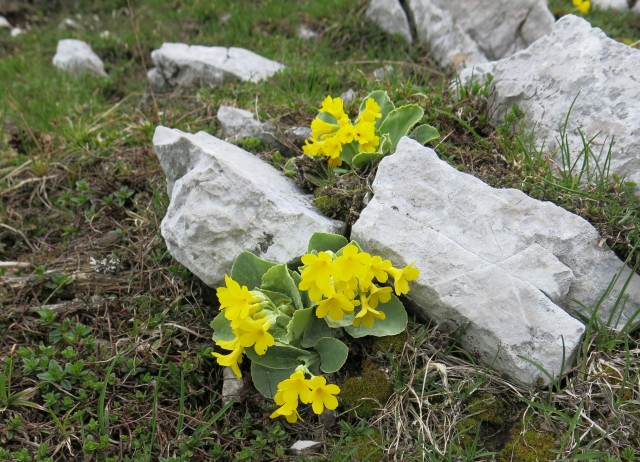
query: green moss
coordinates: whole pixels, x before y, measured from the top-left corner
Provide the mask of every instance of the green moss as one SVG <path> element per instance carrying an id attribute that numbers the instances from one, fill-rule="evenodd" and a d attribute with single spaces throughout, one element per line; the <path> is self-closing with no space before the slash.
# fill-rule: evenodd
<path id="1" fill-rule="evenodd" d="M 327 196 L 319 196 L 314 199 L 314 204 L 322 214 L 328 217 L 338 217 L 344 213 L 344 208 L 339 199 L 335 197 Z"/>
<path id="2" fill-rule="evenodd" d="M 374 342 L 373 346 L 375 350 L 384 351 L 388 352 L 393 355 L 397 355 L 402 353 L 404 346 L 407 342 L 408 338 L 408 334 L 406 330 L 396 335 L 381 337 L 377 338 Z"/>
<path id="3" fill-rule="evenodd" d="M 469 414 L 476 414 L 472 417 L 477 421 L 497 426 L 503 426 L 506 422 L 511 410 L 510 406 L 505 401 L 498 397 L 489 393 L 483 393 L 472 398 L 469 402 L 467 410 Z"/>
<path id="4" fill-rule="evenodd" d="M 375 413 L 377 409 L 384 405 L 393 392 L 393 385 L 388 376 L 373 363 L 366 361 L 361 376 L 348 378 L 342 383 L 340 395 L 343 407 L 353 411 L 358 417 L 363 418 L 371 417 Z"/>
<path id="5" fill-rule="evenodd" d="M 501 448 L 505 441 L 500 437 L 505 434 L 505 428 L 509 425 L 513 412 L 513 408 L 505 401 L 499 397 L 489 393 L 482 393 L 472 397 L 468 402 L 465 414 L 468 416 L 457 425 L 458 438 L 460 446 L 468 446 L 474 443 L 475 436 L 478 432 L 483 441 L 483 445 L 492 450 L 495 448 Z"/>
<path id="6" fill-rule="evenodd" d="M 361 462 L 367 461 L 368 462 L 374 462 L 381 461 L 384 454 L 382 446 L 382 438 L 380 434 L 377 430 L 374 430 L 372 435 L 363 435 L 355 437 L 348 444 L 353 448 L 353 452 L 351 454 L 351 460 Z"/>
<path id="7" fill-rule="evenodd" d="M 553 435 L 549 433 L 540 433 L 533 429 L 529 429 L 522 433 L 522 425 L 520 424 L 512 429 L 509 441 L 499 453 L 497 459 L 498 462 L 537 462 L 542 461 L 555 460 L 556 456 L 553 450 L 557 447 L 557 442 Z"/>

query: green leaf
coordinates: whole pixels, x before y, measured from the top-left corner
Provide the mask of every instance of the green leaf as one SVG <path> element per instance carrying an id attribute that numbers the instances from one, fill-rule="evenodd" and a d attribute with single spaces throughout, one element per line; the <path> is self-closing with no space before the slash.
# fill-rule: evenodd
<path id="1" fill-rule="evenodd" d="M 362 101 L 359 109 L 359 113 L 363 113 L 362 112 L 366 106 L 366 99 L 373 98 L 380 107 L 382 116 L 376 120 L 375 127 L 377 131 L 388 115 L 390 113 L 396 108 L 385 90 L 375 90 L 366 96 Z"/>
<path id="2" fill-rule="evenodd" d="M 377 153 L 360 153 L 353 158 L 352 166 L 357 169 L 363 169 L 365 168 L 374 161 L 383 158 L 387 154 Z"/>
<path id="3" fill-rule="evenodd" d="M 332 373 L 338 371 L 344 364 L 348 356 L 349 350 L 346 344 L 339 340 L 333 337 L 325 337 L 318 340 L 314 346 L 314 348 L 318 353 L 321 359 L 320 368 L 324 373 Z"/>
<path id="4" fill-rule="evenodd" d="M 352 142 L 342 146 L 342 149 L 340 153 L 340 157 L 342 161 L 350 165 L 351 165 L 352 159 L 358 152 L 357 146 L 357 142 Z"/>
<path id="5" fill-rule="evenodd" d="M 314 303 L 310 301 L 307 291 L 299 291 L 303 307 L 306 308 L 310 307 L 314 305 Z M 296 287 L 299 287 L 299 285 L 302 279 L 300 274 L 299 273 L 294 271 L 290 271 L 290 275 L 294 281 Z"/>
<path id="6" fill-rule="evenodd" d="M 252 381 L 256 389 L 266 398 L 273 399 L 277 391 L 278 384 L 284 380 L 289 378 L 291 374 L 295 371 L 295 367 L 287 369 L 274 369 L 265 367 L 252 361 L 251 368 L 251 373 Z"/>
<path id="7" fill-rule="evenodd" d="M 231 328 L 230 321 L 225 318 L 223 312 L 221 312 L 211 321 L 210 325 L 213 330 L 213 340 L 216 341 L 220 340 L 227 341 L 233 340 L 235 336 Z"/>
<path id="8" fill-rule="evenodd" d="M 378 305 L 377 309 L 384 312 L 387 317 L 383 320 L 375 320 L 374 326 L 370 328 L 365 327 L 361 325 L 357 327 L 349 326 L 345 327 L 345 331 L 354 338 L 360 338 L 368 335 L 380 337 L 399 334 L 407 328 L 408 316 L 406 310 L 401 302 L 395 295 L 391 294 L 391 300 L 387 303 Z"/>
<path id="9" fill-rule="evenodd" d="M 390 138 L 391 143 L 390 152 L 394 152 L 398 142 L 402 137 L 407 135 L 412 127 L 423 117 L 424 113 L 423 109 L 417 105 L 411 104 L 397 108 L 390 112 L 385 121 L 380 125 L 380 133 L 388 133 Z"/>
<path id="10" fill-rule="evenodd" d="M 260 287 L 263 289 L 283 294 L 289 297 L 293 303 L 295 309 L 303 309 L 303 306 L 300 292 L 287 267 L 286 264 L 280 264 L 272 267 L 263 275 Z"/>
<path id="11" fill-rule="evenodd" d="M 334 320 L 327 316 L 324 319 L 326 323 L 330 328 L 334 329 L 351 325 L 353 321 L 354 315 L 352 314 L 345 314 L 341 320 Z M 356 309 L 357 311 L 357 306 Z"/>
<path id="12" fill-rule="evenodd" d="M 287 327 L 287 337 L 289 344 L 300 341 L 313 317 L 315 317 L 313 313 L 314 309 L 312 307 L 295 311 Z"/>
<path id="13" fill-rule="evenodd" d="M 410 138 L 414 139 L 420 143 L 424 145 L 428 142 L 438 138 L 439 136 L 438 130 L 434 127 L 426 124 L 421 124 L 413 129 L 409 136 Z"/>
<path id="14" fill-rule="evenodd" d="M 259 258 L 250 252 L 242 252 L 236 259 L 233 264 L 230 277 L 241 285 L 246 285 L 250 291 L 261 286 L 263 276 L 269 269 L 277 264 Z"/>
<path id="15" fill-rule="evenodd" d="M 251 361 L 262 365 L 262 366 L 274 369 L 283 369 L 294 368 L 308 360 L 314 355 L 314 353 L 288 345 L 278 343 L 268 348 L 264 355 L 258 355 L 255 351 L 253 347 L 244 349 L 245 354 Z"/>
<path id="16" fill-rule="evenodd" d="M 293 303 L 290 297 L 282 293 L 264 289 L 260 288 L 255 290 L 267 296 L 276 307 L 283 305 L 288 305 L 293 307 Z"/>
<path id="17" fill-rule="evenodd" d="M 308 254 L 314 251 L 318 252 L 323 251 L 330 251 L 335 253 L 343 247 L 347 245 L 349 241 L 344 236 L 336 234 L 320 232 L 316 232 L 310 238 L 308 246 Z"/>
<path id="18" fill-rule="evenodd" d="M 336 330 L 329 327 L 324 319 L 316 317 L 314 312 L 305 329 L 301 343 L 302 348 L 311 348 L 321 338 L 335 336 L 337 332 Z"/>

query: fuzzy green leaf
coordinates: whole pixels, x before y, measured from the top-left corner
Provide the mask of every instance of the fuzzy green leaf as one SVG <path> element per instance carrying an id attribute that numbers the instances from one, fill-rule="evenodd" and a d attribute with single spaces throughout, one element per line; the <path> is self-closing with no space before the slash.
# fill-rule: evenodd
<path id="1" fill-rule="evenodd" d="M 380 127 L 380 132 L 389 134 L 391 143 L 389 153 L 393 153 L 400 139 L 408 134 L 412 127 L 423 117 L 424 113 L 423 109 L 417 105 L 413 104 L 409 104 L 395 109 L 391 111 Z"/>
<path id="2" fill-rule="evenodd" d="M 288 269 L 286 264 L 280 264 L 272 267 L 263 275 L 262 279 L 261 288 L 267 290 L 283 294 L 290 298 L 294 305 L 295 309 L 303 309 L 302 299 L 299 290 Z"/>
<path id="3" fill-rule="evenodd" d="M 316 317 L 314 313 L 306 327 L 303 336 L 301 343 L 301 347 L 308 348 L 313 347 L 318 340 L 325 337 L 335 336 L 337 332 L 336 330 L 329 327 L 324 319 Z"/>
<path id="4" fill-rule="evenodd" d="M 386 154 L 379 153 L 361 153 L 355 156 L 352 162 L 352 166 L 357 169 L 363 169 L 365 168 L 374 161 L 383 158 Z"/>
<path id="5" fill-rule="evenodd" d="M 415 140 L 424 145 L 428 142 L 438 138 L 439 136 L 438 130 L 434 127 L 426 124 L 421 124 L 413 129 L 409 136 L 411 138 Z"/>
<path id="6" fill-rule="evenodd" d="M 310 238 L 308 246 L 308 253 L 314 252 L 327 251 L 336 252 L 348 244 L 348 240 L 344 236 L 336 234 L 320 232 L 316 232 Z"/>
<path id="7" fill-rule="evenodd" d="M 235 336 L 231 328 L 230 321 L 225 318 L 223 312 L 221 312 L 211 321 L 210 325 L 213 330 L 213 340 L 216 341 L 220 340 L 227 341 L 233 340 Z"/>
<path id="8" fill-rule="evenodd" d="M 255 351 L 253 347 L 244 349 L 245 354 L 251 361 L 262 365 L 262 366 L 274 369 L 283 369 L 294 368 L 310 359 L 314 353 L 288 345 L 278 343 L 268 348 L 264 355 L 258 355 Z"/>
<path id="9" fill-rule="evenodd" d="M 261 286 L 263 276 L 269 269 L 277 264 L 259 258 L 251 252 L 242 252 L 236 259 L 233 264 L 230 277 L 241 285 L 246 285 L 250 291 Z"/>
<path id="10" fill-rule="evenodd" d="M 255 362 L 252 362 L 251 367 L 251 375 L 252 381 L 256 389 L 267 399 L 273 399 L 277 391 L 278 384 L 282 381 L 289 378 L 291 374 L 295 371 L 295 367 L 284 369 L 274 369 L 265 367 Z"/>
<path id="11" fill-rule="evenodd" d="M 354 338 L 360 338 L 368 335 L 380 337 L 399 334 L 406 329 L 408 321 L 408 316 L 406 310 L 401 302 L 395 295 L 391 294 L 391 300 L 387 303 L 378 305 L 377 310 L 383 311 L 387 317 L 383 320 L 375 320 L 374 326 L 370 328 L 365 327 L 361 325 L 357 327 L 349 326 L 345 327 L 345 331 Z"/>
<path id="12" fill-rule="evenodd" d="M 314 308 L 308 308 L 295 311 L 287 327 L 287 337 L 289 344 L 301 342 L 300 341 L 305 332 L 307 327 L 314 316 L 313 314 Z"/>
<path id="13" fill-rule="evenodd" d="M 314 346 L 314 348 L 318 353 L 321 359 L 320 368 L 324 373 L 332 373 L 338 371 L 344 364 L 348 356 L 349 350 L 346 344 L 339 340 L 333 337 L 325 337 L 318 340 Z"/>
<path id="14" fill-rule="evenodd" d="M 360 115 L 366 106 L 366 100 L 370 98 L 374 99 L 381 109 L 381 118 L 377 119 L 375 125 L 377 131 L 381 125 L 389 114 L 396 108 L 385 90 L 375 90 L 364 97 L 362 101 L 359 110 Z"/>

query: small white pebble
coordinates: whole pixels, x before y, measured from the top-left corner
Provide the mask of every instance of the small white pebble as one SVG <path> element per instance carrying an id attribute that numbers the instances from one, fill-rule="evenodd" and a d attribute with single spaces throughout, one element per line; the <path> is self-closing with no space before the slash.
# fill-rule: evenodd
<path id="1" fill-rule="evenodd" d="M 4 16 L 0 16 L 0 28 L 11 28 L 11 24 L 8 21 Z"/>
<path id="2" fill-rule="evenodd" d="M 298 441 L 292 445 L 290 449 L 296 451 L 300 452 L 313 447 L 320 445 L 320 442 L 313 441 L 307 440 L 300 440 Z"/>
<path id="3" fill-rule="evenodd" d="M 26 31 L 24 29 L 17 27 L 14 28 L 13 27 L 10 33 L 11 37 L 15 37 L 24 34 Z"/>

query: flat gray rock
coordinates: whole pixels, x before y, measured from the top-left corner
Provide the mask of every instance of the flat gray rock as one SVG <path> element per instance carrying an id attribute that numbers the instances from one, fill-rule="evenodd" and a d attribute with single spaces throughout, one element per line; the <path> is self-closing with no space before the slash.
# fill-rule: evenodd
<path id="1" fill-rule="evenodd" d="M 279 262 L 287 262 L 306 253 L 309 238 L 316 231 L 342 233 L 345 227 L 344 223 L 329 219 L 319 214 L 313 205 L 311 196 L 305 195 L 290 181 L 269 165 L 242 149 L 203 132 L 194 135 L 160 126 L 156 130 L 153 141 L 155 150 L 167 178 L 167 187 L 170 203 L 161 225 L 161 231 L 172 256 L 210 286 L 216 286 L 223 282 L 225 273 L 229 273 L 234 260 L 241 251 L 251 251 L 262 258 Z"/>
<path id="2" fill-rule="evenodd" d="M 87 73 L 92 73 L 101 76 L 106 76 L 103 62 L 93 51 L 91 47 L 87 43 L 80 40 L 72 39 L 63 39 L 58 42 L 56 54 L 53 59 L 53 64 L 58 68 L 63 70 L 71 75 L 77 76 Z"/>
<path id="3" fill-rule="evenodd" d="M 588 139 L 594 139 L 591 150 L 603 160 L 613 139 L 610 170 L 640 184 L 640 86 L 638 74 L 640 67 L 640 51 L 609 38 L 599 28 L 594 28 L 585 20 L 572 14 L 561 18 L 554 26 L 551 34 L 540 39 L 529 47 L 508 58 L 463 71 L 459 76 L 463 83 L 471 80 L 471 73 L 481 81 L 488 72 L 494 76 L 489 98 L 491 118 L 495 125 L 502 123 L 505 114 L 516 103 L 525 114 L 525 128 L 534 132 L 537 145 L 552 153 L 557 148 L 560 130 L 569 115 L 567 133 L 568 143 L 573 159 L 577 158 L 584 146 L 580 132 Z M 561 152 L 556 152 L 556 162 L 561 165 Z"/>
<path id="4" fill-rule="evenodd" d="M 373 186 L 374 196 L 353 227 L 351 237 L 366 249 L 389 258 L 398 265 L 413 263 L 422 272 L 408 296 L 420 314 L 446 326 L 468 326 L 460 341 L 482 361 L 526 384 L 548 379 L 521 356 L 528 357 L 556 376 L 561 373 L 564 340 L 565 365 L 569 365 L 579 345 L 584 326 L 568 313 L 589 316 L 587 310 L 573 300 L 581 301 L 587 307 L 594 306 L 614 277 L 621 271 L 622 276 L 614 290 L 600 308 L 599 315 L 605 319 L 610 317 L 616 296 L 626 277 L 631 277 L 627 293 L 628 300 L 617 325 L 620 329 L 640 304 L 640 280 L 608 249 L 599 247 L 599 234 L 587 221 L 549 202 L 536 201 L 517 190 L 492 188 L 473 176 L 458 171 L 439 159 L 434 151 L 408 138 L 402 138 L 395 153 L 381 161 Z"/>
<path id="5" fill-rule="evenodd" d="M 242 109 L 223 105 L 219 107 L 217 114 L 218 121 L 221 127 L 220 136 L 231 143 L 237 143 L 248 138 L 256 138 L 267 144 L 275 144 L 277 141 L 274 135 L 274 129 L 273 124 L 269 122 L 262 123 L 257 120 L 252 112 Z"/>
<path id="6" fill-rule="evenodd" d="M 230 78 L 244 81 L 257 82 L 268 78 L 278 71 L 284 69 L 284 65 L 263 57 L 246 49 L 231 47 L 211 47 L 178 43 L 164 43 L 160 49 L 152 51 L 151 56 L 156 67 L 150 70 L 148 76 L 149 82 L 153 89 L 159 91 L 167 91 L 181 86 L 198 85 L 206 84 L 215 86 Z"/>

